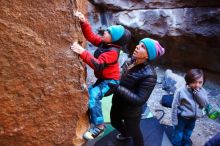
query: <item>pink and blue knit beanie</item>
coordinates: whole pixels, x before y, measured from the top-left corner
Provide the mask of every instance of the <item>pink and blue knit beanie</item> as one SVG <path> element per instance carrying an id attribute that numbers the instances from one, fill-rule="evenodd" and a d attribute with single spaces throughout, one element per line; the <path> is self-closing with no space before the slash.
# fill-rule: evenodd
<path id="1" fill-rule="evenodd" d="M 157 57 L 161 56 L 165 53 L 165 49 L 160 45 L 158 41 L 148 38 L 143 38 L 145 39 L 140 40 L 139 44 L 142 42 L 145 46 L 147 50 L 148 54 L 148 59 L 151 60 L 155 59 Z"/>

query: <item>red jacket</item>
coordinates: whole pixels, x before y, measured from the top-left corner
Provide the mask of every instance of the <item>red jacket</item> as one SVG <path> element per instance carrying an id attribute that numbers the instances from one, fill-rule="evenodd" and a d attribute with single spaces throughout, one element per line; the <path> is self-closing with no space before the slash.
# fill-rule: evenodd
<path id="1" fill-rule="evenodd" d="M 93 32 L 91 27 L 89 23 L 87 22 L 83 22 L 79 23 L 81 24 L 82 31 L 86 39 L 94 45 L 98 47 L 94 54 L 99 54 L 94 56 L 86 50 L 80 55 L 80 58 L 93 69 L 94 69 L 94 73 L 97 78 L 100 79 L 110 79 L 119 80 L 120 76 L 120 72 L 118 60 L 119 54 L 120 49 L 119 51 L 120 46 L 112 44 L 105 44 L 100 36 L 94 33 Z"/>

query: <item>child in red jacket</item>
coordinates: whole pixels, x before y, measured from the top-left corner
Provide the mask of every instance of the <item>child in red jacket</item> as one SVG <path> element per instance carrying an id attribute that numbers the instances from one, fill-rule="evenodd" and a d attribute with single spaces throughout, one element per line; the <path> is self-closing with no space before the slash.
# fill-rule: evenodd
<path id="1" fill-rule="evenodd" d="M 75 42 L 71 47 L 72 50 L 78 54 L 79 54 L 81 59 L 92 68 L 97 79 L 96 83 L 89 88 L 89 105 L 90 121 L 94 126 L 85 133 L 84 136 L 85 139 L 93 139 L 97 137 L 103 133 L 105 128 L 103 116 L 101 106 L 101 101 L 100 101 L 110 88 L 108 84 L 111 83 L 115 84 L 119 84 L 120 72 L 118 60 L 119 56 L 120 48 L 126 44 L 130 40 L 131 36 L 130 32 L 121 25 L 114 25 L 107 28 L 104 32 L 103 36 L 101 36 L 94 34 L 89 23 L 81 12 L 75 12 L 75 16 L 79 18 L 81 27 L 83 33 L 85 38 L 94 45 L 99 48 L 94 52 L 94 56 Z"/>

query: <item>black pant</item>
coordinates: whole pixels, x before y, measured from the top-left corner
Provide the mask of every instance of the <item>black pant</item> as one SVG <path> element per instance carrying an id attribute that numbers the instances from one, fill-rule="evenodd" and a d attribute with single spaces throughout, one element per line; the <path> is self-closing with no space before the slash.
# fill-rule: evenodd
<path id="1" fill-rule="evenodd" d="M 120 110 L 118 110 L 113 107 L 112 106 L 110 115 L 111 119 L 111 123 L 113 127 L 119 131 L 122 135 L 126 137 L 131 136 L 133 140 L 134 146 L 144 146 L 143 137 L 142 133 L 140 129 L 140 125 L 141 115 L 137 117 L 127 118 L 123 117 L 120 113 Z"/>

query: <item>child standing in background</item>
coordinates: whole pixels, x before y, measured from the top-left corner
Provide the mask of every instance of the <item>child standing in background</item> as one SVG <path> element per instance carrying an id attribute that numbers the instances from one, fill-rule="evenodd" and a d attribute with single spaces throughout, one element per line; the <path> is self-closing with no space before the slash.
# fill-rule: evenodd
<path id="1" fill-rule="evenodd" d="M 186 85 L 185 85 L 177 90 L 174 95 L 174 100 L 172 104 L 172 123 L 174 127 L 174 130 L 172 138 L 172 142 L 174 146 L 190 146 L 191 142 L 190 138 L 192 134 L 192 132 L 195 126 L 195 122 L 197 118 L 202 117 L 203 113 L 202 112 L 202 108 L 206 107 L 208 104 L 208 100 L 206 90 L 202 87 L 204 83 L 204 75 L 202 70 L 200 69 L 191 69 L 186 73 L 185 77 Z"/>
<path id="2" fill-rule="evenodd" d="M 89 117 L 90 121 L 94 126 L 86 132 L 83 136 L 86 139 L 93 139 L 99 136 L 103 133 L 105 128 L 101 105 L 101 100 L 103 96 L 107 93 L 110 88 L 108 84 L 110 83 L 115 84 L 119 84 L 120 72 L 118 60 L 119 56 L 120 48 L 125 45 L 130 41 L 131 35 L 129 31 L 120 25 L 114 25 L 107 28 L 104 32 L 103 36 L 101 36 L 94 34 L 89 23 L 81 12 L 76 12 L 75 15 L 80 21 L 81 28 L 84 36 L 89 42 L 98 47 L 94 53 L 94 56 L 77 43 L 76 42 L 70 47 L 73 51 L 80 55 L 80 58 L 94 70 L 94 73 L 97 79 L 96 83 L 88 88 L 89 92 Z"/>

